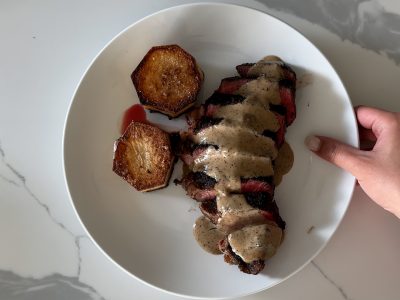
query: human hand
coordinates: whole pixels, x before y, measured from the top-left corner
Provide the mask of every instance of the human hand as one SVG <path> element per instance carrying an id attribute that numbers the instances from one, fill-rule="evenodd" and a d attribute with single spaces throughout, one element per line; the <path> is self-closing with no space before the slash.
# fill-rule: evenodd
<path id="1" fill-rule="evenodd" d="M 370 198 L 385 209 L 391 212 L 400 218 L 400 113 L 395 113 L 369 107 L 362 106 L 355 109 L 356 115 L 358 120 L 361 146 L 364 142 L 370 142 L 373 147 L 370 151 L 360 150 L 330 138 L 321 136 L 309 136 L 305 142 L 308 148 L 324 159 L 349 172 L 356 177 L 361 187 Z"/>

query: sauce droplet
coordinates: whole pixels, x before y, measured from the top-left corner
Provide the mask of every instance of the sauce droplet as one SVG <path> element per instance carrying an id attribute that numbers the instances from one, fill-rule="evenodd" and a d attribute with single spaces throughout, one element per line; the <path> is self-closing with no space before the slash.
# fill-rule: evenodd
<path id="1" fill-rule="evenodd" d="M 141 104 L 134 104 L 126 110 L 125 111 L 122 120 L 121 128 L 120 129 L 120 133 L 123 134 L 128 126 L 133 121 L 144 123 L 148 123 L 145 110 Z"/>

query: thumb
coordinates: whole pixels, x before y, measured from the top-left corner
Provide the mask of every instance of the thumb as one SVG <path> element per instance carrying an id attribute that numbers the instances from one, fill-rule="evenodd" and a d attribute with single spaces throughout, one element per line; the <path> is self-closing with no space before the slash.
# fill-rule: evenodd
<path id="1" fill-rule="evenodd" d="M 327 137 L 319 136 L 310 136 L 306 138 L 305 143 L 308 148 L 322 158 L 335 165 L 351 173 L 356 177 L 362 174 L 366 167 L 366 152 L 360 150 L 348 145 L 342 143 L 336 140 Z"/>

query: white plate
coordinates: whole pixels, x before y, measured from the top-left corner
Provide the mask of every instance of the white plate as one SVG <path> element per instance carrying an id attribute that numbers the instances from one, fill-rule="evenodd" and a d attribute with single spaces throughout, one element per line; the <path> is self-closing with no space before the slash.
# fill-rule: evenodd
<path id="1" fill-rule="evenodd" d="M 304 138 L 311 133 L 333 136 L 357 147 L 358 134 L 351 103 L 342 82 L 328 61 L 312 43 L 291 27 L 270 15 L 244 7 L 222 4 L 194 4 L 176 7 L 158 12 L 130 26 L 110 42 L 95 59 L 83 77 L 72 102 L 66 123 L 64 141 L 64 158 L 66 179 L 73 204 L 80 219 L 94 241 L 110 259 L 135 277 L 157 288 L 181 295 L 197 297 L 233 297 L 254 293 L 268 288 L 289 277 L 310 261 L 326 244 L 338 226 L 348 206 L 354 186 L 354 177 L 314 157 L 303 145 Z M 205 72 L 206 79 L 200 98 L 205 99 L 218 85 L 221 78 L 235 75 L 235 65 L 246 62 L 253 62 L 268 54 L 277 54 L 293 66 L 300 77 L 305 72 L 313 74 L 314 82 L 297 93 L 298 118 L 288 130 L 287 138 L 295 153 L 294 167 L 278 189 L 276 195 L 281 214 L 287 224 L 285 239 L 276 256 L 269 260 L 264 271 L 256 276 L 242 274 L 236 267 L 224 263 L 222 256 L 214 256 L 204 252 L 196 243 L 192 235 L 192 224 L 200 213 L 195 202 L 187 197 L 182 189 L 172 184 L 166 189 L 144 194 L 137 192 L 112 172 L 113 143 L 119 136 L 119 123 L 124 110 L 139 101 L 129 76 L 151 46 L 178 43 L 195 57 Z M 160 114 L 148 114 L 151 120 L 171 128 L 183 128 L 183 120 L 170 121 Z M 179 177 L 181 167 L 176 165 L 172 179 Z"/>

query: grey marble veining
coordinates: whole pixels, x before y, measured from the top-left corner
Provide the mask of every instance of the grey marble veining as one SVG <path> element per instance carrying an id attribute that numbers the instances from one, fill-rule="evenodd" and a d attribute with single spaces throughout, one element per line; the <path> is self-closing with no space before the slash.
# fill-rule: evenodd
<path id="1" fill-rule="evenodd" d="M 389 12 L 376 0 L 338 0 L 334 1 L 326 0 L 309 0 L 305 1 L 291 0 L 258 0 L 262 3 L 271 8 L 293 14 L 316 24 L 320 25 L 338 35 L 344 40 L 348 40 L 370 50 L 380 53 L 383 53 L 400 65 L 400 15 Z"/>
<path id="2" fill-rule="evenodd" d="M 342 287 L 341 287 L 324 272 L 321 268 L 315 261 L 311 261 L 311 263 L 318 271 L 330 284 L 334 286 L 345 300 L 351 300 L 353 299 L 349 298 L 347 294 Z"/>
<path id="3" fill-rule="evenodd" d="M 0 288 L 1 294 L 0 298 L 6 300 L 40 300 L 49 299 L 68 300 L 72 299 L 87 300 L 103 300 L 104 298 L 93 288 L 80 282 L 77 277 L 69 277 L 58 274 L 56 274 L 39 279 L 29 278 L 19 276 L 9 271 L 0 271 Z"/>
<path id="4" fill-rule="evenodd" d="M 79 282 L 81 270 L 81 255 L 80 240 L 88 237 L 84 235 L 76 235 L 53 216 L 49 206 L 40 200 L 36 194 L 28 187 L 26 177 L 17 170 L 8 160 L 0 139 L 0 163 L 13 175 L 14 179 L 0 173 L 0 179 L 7 183 L 24 189 L 31 199 L 37 203 L 41 208 L 45 210 L 48 216 L 55 225 L 59 227 L 73 237 L 77 253 L 77 272 L 76 277 L 67 277 L 57 274 L 40 279 L 31 279 L 21 277 L 11 272 L 0 270 L 0 299 L 64 299 L 60 296 L 56 297 L 51 297 L 52 294 L 57 295 L 61 290 L 65 291 L 61 295 L 82 294 L 78 297 L 74 298 L 67 297 L 66 299 L 103 299 L 91 287 Z"/>

